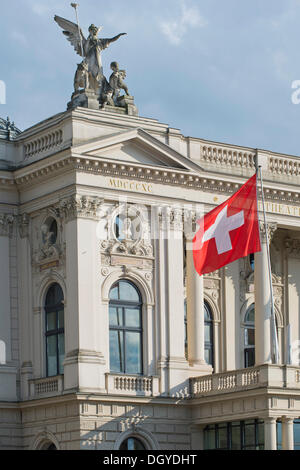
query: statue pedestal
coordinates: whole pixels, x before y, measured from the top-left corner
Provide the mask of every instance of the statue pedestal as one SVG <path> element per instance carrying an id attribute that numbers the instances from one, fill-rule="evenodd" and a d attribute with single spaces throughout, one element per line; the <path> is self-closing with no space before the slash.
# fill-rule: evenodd
<path id="1" fill-rule="evenodd" d="M 98 96 L 93 90 L 85 89 L 86 90 L 81 90 L 73 93 L 71 100 L 68 104 L 67 109 L 73 109 L 77 107 L 82 107 L 97 110 L 99 110 L 100 105 L 99 104 Z"/>
<path id="2" fill-rule="evenodd" d="M 123 95 L 125 96 L 120 96 L 117 100 L 117 107 L 119 106 L 126 109 L 128 115 L 134 116 L 138 116 L 138 110 L 134 103 L 134 98 L 135 97 L 131 96 Z"/>

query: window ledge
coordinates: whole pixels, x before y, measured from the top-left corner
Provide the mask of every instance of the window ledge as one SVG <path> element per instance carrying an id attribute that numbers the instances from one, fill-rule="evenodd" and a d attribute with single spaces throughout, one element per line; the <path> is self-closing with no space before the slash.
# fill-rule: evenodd
<path id="1" fill-rule="evenodd" d="M 106 373 L 106 388 L 108 393 L 110 394 L 151 397 L 159 395 L 159 378 L 155 377 L 120 374 Z"/>
<path id="2" fill-rule="evenodd" d="M 37 379 L 33 379 L 29 381 L 30 398 L 34 398 L 54 396 L 62 394 L 64 389 L 64 375 L 58 375 L 60 376 L 49 377 Z"/>

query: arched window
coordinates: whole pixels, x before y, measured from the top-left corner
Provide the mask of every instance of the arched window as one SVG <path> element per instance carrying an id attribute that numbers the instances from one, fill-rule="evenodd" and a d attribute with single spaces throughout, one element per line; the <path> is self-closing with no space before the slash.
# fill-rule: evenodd
<path id="1" fill-rule="evenodd" d="M 63 364 L 65 351 L 64 336 L 64 298 L 62 288 L 57 284 L 53 284 L 48 290 L 46 297 L 45 304 L 46 326 L 46 373 L 48 377 L 63 374 Z"/>
<path id="2" fill-rule="evenodd" d="M 141 296 L 137 288 L 130 281 L 121 280 L 114 285 L 110 292 L 109 315 L 110 351 L 110 368 L 111 372 L 131 374 L 143 374 L 142 341 L 142 303 Z"/>
<path id="3" fill-rule="evenodd" d="M 134 437 L 130 437 L 124 441 L 123 442 L 121 445 L 119 450 L 146 450 L 146 448 L 142 442 L 138 439 Z"/>
<path id="4" fill-rule="evenodd" d="M 255 306 L 256 305 L 252 304 L 247 311 L 244 318 L 244 326 L 243 324 L 244 332 L 244 366 L 245 368 L 254 366 L 255 362 L 255 322 L 254 324 L 255 318 Z"/>
<path id="5" fill-rule="evenodd" d="M 214 362 L 214 354 L 213 333 L 213 322 L 211 310 L 207 302 L 204 302 L 204 317 L 205 339 L 205 359 L 206 363 L 213 366 Z"/>
<path id="6" fill-rule="evenodd" d="M 57 449 L 55 445 L 56 444 L 50 443 L 52 442 L 48 442 L 46 443 L 42 446 L 41 450 L 54 451 L 52 450 L 56 451 Z"/>

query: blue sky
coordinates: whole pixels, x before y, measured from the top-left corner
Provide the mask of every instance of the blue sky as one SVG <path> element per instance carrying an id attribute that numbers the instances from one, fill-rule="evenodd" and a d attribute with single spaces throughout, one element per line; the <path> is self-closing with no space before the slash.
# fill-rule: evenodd
<path id="1" fill-rule="evenodd" d="M 186 135 L 291 154 L 300 155 L 300 106 L 292 103 L 292 82 L 300 79 L 300 0 L 109 0 L 79 0 L 80 25 L 86 34 L 90 23 L 103 26 L 102 37 L 111 37 L 121 32 L 129 33 L 102 53 L 105 76 L 110 74 L 109 64 L 114 59 L 127 71 L 127 83 L 142 116 L 152 117 L 180 129 Z M 24 129 L 54 114 L 65 110 L 72 92 L 73 78 L 79 58 L 52 18 L 57 14 L 74 21 L 74 12 L 68 0 L 13 0 L 9 2 L 0 1 L 1 8 L 0 25 L 1 57 L 0 80 L 5 81 L 7 88 L 6 104 L 0 104 L 0 117 L 10 116 L 20 128 Z"/>

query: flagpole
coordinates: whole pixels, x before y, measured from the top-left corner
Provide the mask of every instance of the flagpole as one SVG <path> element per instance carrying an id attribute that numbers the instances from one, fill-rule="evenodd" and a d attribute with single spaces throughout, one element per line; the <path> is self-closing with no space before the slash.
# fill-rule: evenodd
<path id="1" fill-rule="evenodd" d="M 272 277 L 270 257 L 269 240 L 267 225 L 265 205 L 262 174 L 262 168 L 260 164 L 257 170 L 259 171 L 261 191 L 262 203 L 263 208 L 264 226 L 266 239 L 267 251 L 268 268 L 270 288 L 271 304 L 271 325 L 272 351 L 273 357 L 275 364 L 278 364 L 279 360 L 278 341 L 277 336 L 275 316 L 274 301 L 272 282 Z"/>

